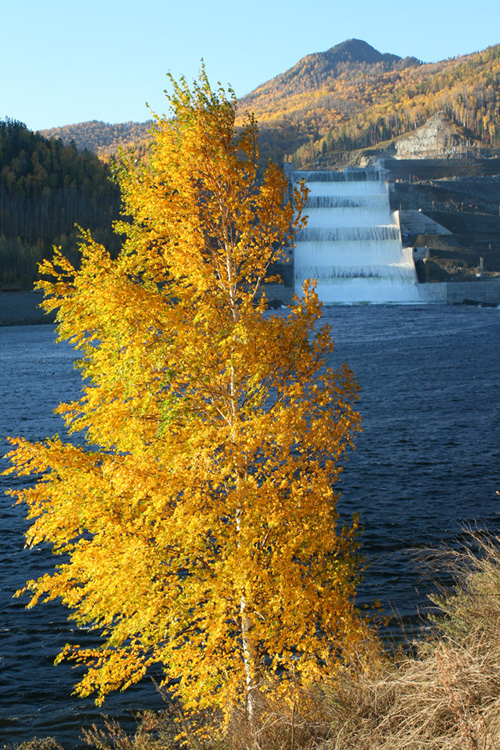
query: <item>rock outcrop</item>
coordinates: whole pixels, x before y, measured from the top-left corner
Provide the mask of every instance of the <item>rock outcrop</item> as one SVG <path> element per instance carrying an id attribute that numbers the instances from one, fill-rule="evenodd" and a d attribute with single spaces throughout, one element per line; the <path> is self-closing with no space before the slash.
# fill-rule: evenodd
<path id="1" fill-rule="evenodd" d="M 450 122 L 443 112 L 438 112 L 427 121 L 424 125 L 412 132 L 404 135 L 394 140 L 393 145 L 394 150 L 393 157 L 401 159 L 430 158 L 439 155 L 440 159 L 446 156 L 452 157 L 472 147 L 472 143 L 461 134 L 459 129 L 454 123 Z"/>

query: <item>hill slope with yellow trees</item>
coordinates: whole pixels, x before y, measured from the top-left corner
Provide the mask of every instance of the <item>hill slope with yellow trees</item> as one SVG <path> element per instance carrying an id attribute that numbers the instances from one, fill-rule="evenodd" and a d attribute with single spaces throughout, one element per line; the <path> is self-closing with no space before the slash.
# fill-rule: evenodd
<path id="1" fill-rule="evenodd" d="M 297 165 L 312 165 L 320 156 L 322 165 L 335 164 L 336 153 L 374 147 L 417 129 L 438 112 L 442 112 L 469 145 L 500 149 L 500 44 L 483 51 L 435 63 L 423 63 L 413 57 L 401 58 L 392 54 L 382 54 L 362 40 L 351 39 L 322 52 L 305 56 L 290 69 L 270 80 L 239 100 L 239 117 L 242 124 L 247 111 L 255 115 L 261 131 L 261 155 L 266 163 L 270 156 L 279 163 L 292 154 Z M 144 145 L 151 123 L 124 123 L 119 126 L 93 121 L 44 131 L 45 136 L 59 137 L 65 142 L 73 142 L 79 148 L 90 148 L 104 158 L 122 145 Z"/>
<path id="2" fill-rule="evenodd" d="M 132 122 L 113 124 L 94 120 L 53 128 L 39 132 L 46 137 L 60 139 L 67 145 L 75 144 L 79 151 L 86 149 L 93 152 L 106 161 L 109 156 L 117 151 L 119 147 L 126 148 L 130 147 L 139 148 L 150 139 L 150 131 L 154 123 L 150 120 L 142 123 Z"/>
<path id="3" fill-rule="evenodd" d="M 291 69 L 264 84 L 240 100 L 240 114 L 251 110 L 259 123 L 266 150 L 270 155 L 281 156 L 292 153 L 297 164 L 311 164 L 320 155 L 369 147 L 387 141 L 417 128 L 438 112 L 443 112 L 451 122 L 463 130 L 463 136 L 480 146 L 500 147 L 500 44 L 484 51 L 435 63 L 424 64 L 411 57 L 403 58 L 379 52 L 361 40 L 349 40 L 324 52 L 306 56 Z"/>

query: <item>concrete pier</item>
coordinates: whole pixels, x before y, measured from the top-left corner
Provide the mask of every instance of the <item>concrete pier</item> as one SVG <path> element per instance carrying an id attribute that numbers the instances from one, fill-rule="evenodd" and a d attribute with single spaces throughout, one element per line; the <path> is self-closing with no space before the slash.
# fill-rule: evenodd
<path id="1" fill-rule="evenodd" d="M 493 278 L 493 279 L 459 282 L 448 282 L 421 284 L 418 285 L 419 297 L 422 302 L 449 304 L 483 304 L 487 305 L 500 306 L 500 278 Z"/>

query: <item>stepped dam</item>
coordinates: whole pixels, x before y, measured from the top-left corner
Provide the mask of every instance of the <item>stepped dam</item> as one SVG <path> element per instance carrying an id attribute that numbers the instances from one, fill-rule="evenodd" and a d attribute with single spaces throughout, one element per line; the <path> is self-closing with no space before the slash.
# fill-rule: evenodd
<path id="1" fill-rule="evenodd" d="M 396 218 L 391 215 L 388 185 L 384 178 L 384 170 L 376 166 L 364 169 L 347 169 L 341 172 L 286 170 L 292 187 L 303 180 L 309 191 L 304 213 L 308 218 L 306 227 L 297 234 L 294 254 L 294 286 L 296 293 L 300 294 L 304 281 L 311 278 L 317 280 L 317 294 L 323 303 L 353 303 L 416 302 L 420 300 L 411 248 L 403 249 L 399 224 Z"/>

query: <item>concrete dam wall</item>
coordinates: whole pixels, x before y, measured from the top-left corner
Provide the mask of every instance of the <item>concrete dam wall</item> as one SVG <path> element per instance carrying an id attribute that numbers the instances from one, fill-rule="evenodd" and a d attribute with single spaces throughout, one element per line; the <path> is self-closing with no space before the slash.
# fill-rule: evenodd
<path id="1" fill-rule="evenodd" d="M 324 303 L 400 302 L 419 302 L 415 269 L 410 249 L 403 250 L 399 225 L 390 210 L 388 186 L 380 168 L 350 169 L 340 172 L 288 171 L 292 185 L 304 180 L 310 193 L 304 211 L 308 218 L 307 226 L 297 234 L 294 256 L 294 285 L 296 293 L 300 294 L 304 281 L 310 278 L 317 279 L 317 294 Z"/>

